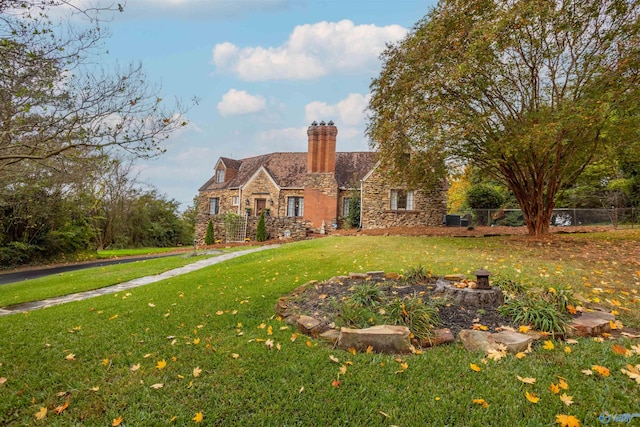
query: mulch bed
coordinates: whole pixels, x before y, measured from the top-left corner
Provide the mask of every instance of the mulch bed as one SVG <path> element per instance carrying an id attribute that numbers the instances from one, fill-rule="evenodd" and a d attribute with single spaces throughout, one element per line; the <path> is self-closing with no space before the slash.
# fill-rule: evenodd
<path id="1" fill-rule="evenodd" d="M 336 322 L 339 318 L 339 302 L 351 296 L 355 286 L 369 281 L 361 279 L 342 278 L 338 280 L 335 279 L 320 283 L 312 283 L 293 291 L 294 310 L 297 314 L 310 316 L 327 323 Z M 495 332 L 504 326 L 514 326 L 510 320 L 501 316 L 496 310 L 479 310 L 475 308 L 451 304 L 439 307 L 439 313 L 442 324 L 437 327 L 448 328 L 455 334 L 464 329 L 471 329 L 476 323 L 487 327 L 489 331 Z M 432 297 L 439 297 L 432 292 L 435 287 L 436 277 L 426 283 L 417 283 L 407 284 L 395 279 L 369 279 L 378 282 L 383 295 L 388 298 L 402 298 L 416 296 L 425 300 Z"/>

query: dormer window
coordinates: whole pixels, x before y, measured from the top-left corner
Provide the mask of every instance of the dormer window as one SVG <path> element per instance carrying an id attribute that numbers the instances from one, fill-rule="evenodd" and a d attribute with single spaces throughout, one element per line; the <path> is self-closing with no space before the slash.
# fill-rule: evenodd
<path id="1" fill-rule="evenodd" d="M 224 182 L 225 174 L 225 170 L 223 169 L 220 169 L 216 170 L 216 183 L 222 183 Z"/>

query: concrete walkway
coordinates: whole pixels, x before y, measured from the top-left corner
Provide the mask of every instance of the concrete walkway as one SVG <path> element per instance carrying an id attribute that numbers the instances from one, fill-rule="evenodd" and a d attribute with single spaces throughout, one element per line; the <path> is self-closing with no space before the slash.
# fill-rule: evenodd
<path id="1" fill-rule="evenodd" d="M 115 285 L 93 290 L 66 295 L 33 302 L 24 303 L 8 307 L 0 308 L 0 316 L 4 316 L 12 314 L 21 313 L 38 309 L 62 304 L 70 302 L 83 300 L 98 296 L 116 293 L 192 272 L 241 256 L 252 253 L 279 247 L 279 245 L 268 245 L 236 252 L 233 252 L 198 261 L 179 268 L 173 269 L 157 275 L 142 277 Z"/>

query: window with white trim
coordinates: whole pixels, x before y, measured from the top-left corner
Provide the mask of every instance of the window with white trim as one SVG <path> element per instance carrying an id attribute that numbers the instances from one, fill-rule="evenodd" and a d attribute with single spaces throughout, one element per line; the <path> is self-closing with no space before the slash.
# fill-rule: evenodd
<path id="1" fill-rule="evenodd" d="M 238 196 L 233 196 L 232 199 L 232 206 L 239 206 L 240 202 L 240 197 Z"/>
<path id="2" fill-rule="evenodd" d="M 217 169 L 216 172 L 216 183 L 224 183 L 225 175 L 225 170 L 223 169 Z"/>
<path id="3" fill-rule="evenodd" d="M 211 215 L 215 215 L 219 214 L 219 198 L 215 197 L 217 198 L 209 198 L 209 214 Z"/>
<path id="4" fill-rule="evenodd" d="M 343 203 L 342 216 L 346 218 L 349 214 L 349 207 L 351 202 L 351 198 L 350 197 L 346 197 L 343 199 Z"/>
<path id="5" fill-rule="evenodd" d="M 390 193 L 390 210 L 414 210 L 414 191 L 410 190 L 398 189 L 392 189 Z"/>
<path id="6" fill-rule="evenodd" d="M 288 197 L 287 206 L 287 217 L 302 217 L 304 213 L 304 202 L 303 197 Z"/>

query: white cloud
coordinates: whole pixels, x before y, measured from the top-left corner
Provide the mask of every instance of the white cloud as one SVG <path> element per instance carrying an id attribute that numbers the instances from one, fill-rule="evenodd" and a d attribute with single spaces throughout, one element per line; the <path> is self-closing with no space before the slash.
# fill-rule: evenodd
<path id="1" fill-rule="evenodd" d="M 245 91 L 233 89 L 230 89 L 227 93 L 223 95 L 222 100 L 217 105 L 218 111 L 222 116 L 247 114 L 254 113 L 264 110 L 266 107 L 266 101 L 264 97 L 257 95 L 251 95 Z"/>
<path id="2" fill-rule="evenodd" d="M 273 147 L 278 147 L 277 151 L 282 152 L 303 152 L 307 150 L 307 127 L 301 128 L 294 128 L 272 129 L 260 132 L 258 135 L 258 150 L 262 153 L 274 152 Z"/>
<path id="3" fill-rule="evenodd" d="M 370 94 L 364 95 L 355 93 L 351 93 L 346 98 L 341 100 L 336 104 L 332 105 L 319 101 L 313 101 L 305 106 L 305 116 L 307 121 L 334 120 L 349 126 L 363 126 L 365 117 L 366 109 L 370 99 Z"/>
<path id="4" fill-rule="evenodd" d="M 394 42 L 404 37 L 408 30 L 398 25 L 392 25 L 381 27 L 374 25 L 355 25 L 350 19 L 337 22 L 321 22 L 296 26 L 285 43 L 276 47 L 250 47 L 240 48 L 229 42 L 218 44 L 213 48 L 213 61 L 219 70 L 235 73 L 243 80 L 254 81 L 297 79 L 314 79 L 334 72 L 353 73 L 370 72 L 378 66 L 378 57 L 388 42 Z"/>

